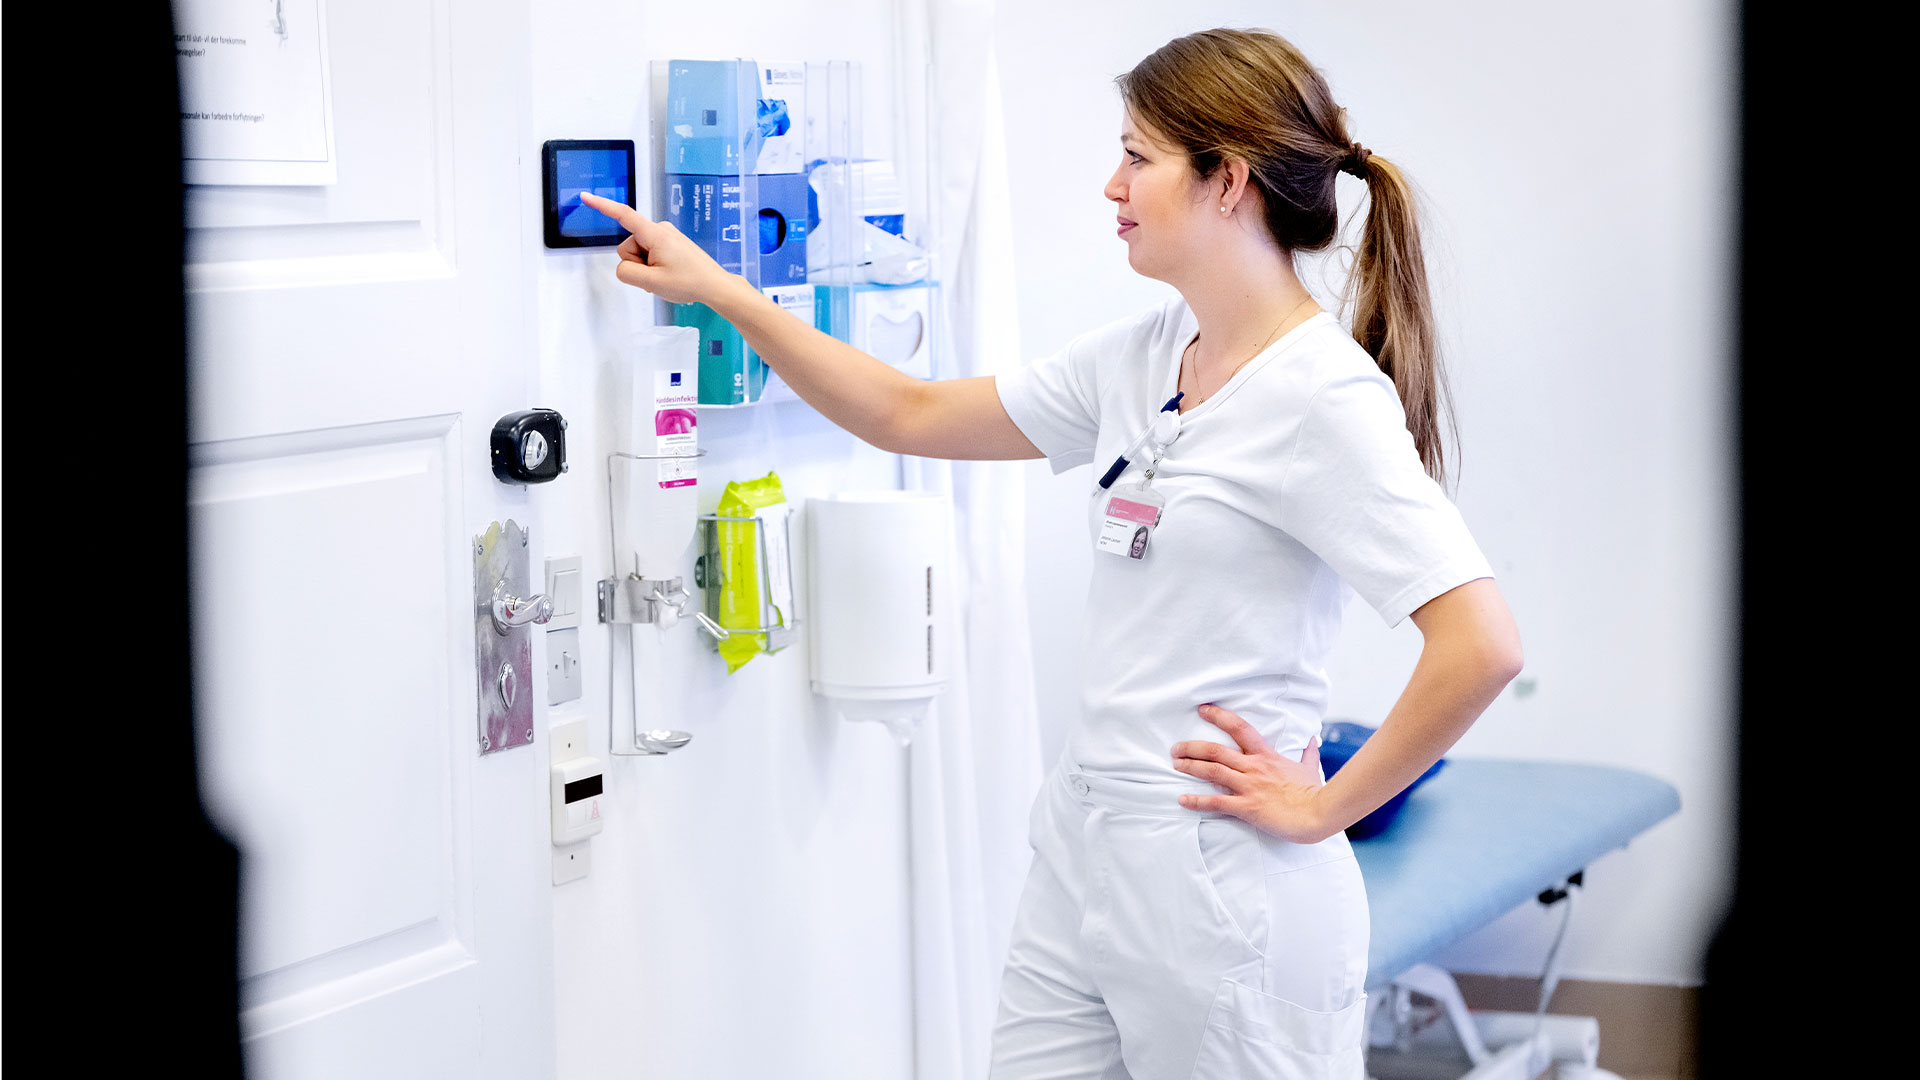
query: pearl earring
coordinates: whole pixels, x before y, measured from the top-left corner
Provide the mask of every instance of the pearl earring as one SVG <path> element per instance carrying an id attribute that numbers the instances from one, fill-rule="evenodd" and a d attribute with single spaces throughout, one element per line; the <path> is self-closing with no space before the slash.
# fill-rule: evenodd
<path id="1" fill-rule="evenodd" d="M 1222 213 L 1225 213 L 1229 212 L 1229 208 L 1224 205 L 1220 208 Z"/>

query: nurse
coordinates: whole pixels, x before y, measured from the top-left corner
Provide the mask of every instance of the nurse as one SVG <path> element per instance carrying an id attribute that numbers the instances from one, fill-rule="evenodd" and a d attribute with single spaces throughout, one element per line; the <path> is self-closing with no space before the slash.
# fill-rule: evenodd
<path id="1" fill-rule="evenodd" d="M 673 302 L 704 302 L 732 324 L 798 395 L 839 425 L 884 451 L 953 459 L 1047 458 L 1054 472 L 1093 463 L 1086 510 L 1094 558 L 1082 655 L 1088 658 L 1079 718 L 1029 818 L 1034 858 L 1017 910 L 993 1035 L 990 1077 L 1161 1080 L 1362 1076 L 1368 915 L 1364 886 L 1343 830 L 1405 788 L 1453 745 L 1521 667 L 1519 636 L 1487 562 L 1440 485 L 1443 382 L 1411 189 L 1398 168 L 1353 140 L 1321 74 L 1288 42 L 1268 32 L 1216 29 L 1172 40 L 1117 80 L 1123 103 L 1118 166 L 1105 188 L 1132 269 L 1171 285 L 1178 296 L 1080 335 L 1058 352 L 1006 375 L 930 382 L 914 379 L 794 318 L 675 230 L 612 202 L 582 196 L 633 233 L 619 248 L 618 279 Z M 1425 644 L 1405 690 L 1374 735 L 1329 784 L 1318 763 L 1317 736 L 1329 691 L 1324 662 L 1353 593 L 1391 626 L 1411 617 Z M 1336 177 L 1364 182 L 1370 200 L 1352 283 L 1353 333 L 1321 309 L 1297 279 L 1293 255 L 1325 248 L 1336 234 Z"/>

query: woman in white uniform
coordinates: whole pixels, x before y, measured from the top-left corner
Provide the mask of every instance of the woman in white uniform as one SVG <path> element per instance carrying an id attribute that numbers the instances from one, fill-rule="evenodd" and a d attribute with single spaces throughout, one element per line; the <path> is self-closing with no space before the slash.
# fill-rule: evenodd
<path id="1" fill-rule="evenodd" d="M 1031 814 L 1032 866 L 1019 903 L 993 1037 L 992 1080 L 1362 1077 L 1368 914 L 1362 880 L 1343 830 L 1405 788 L 1449 748 L 1520 669 L 1520 640 L 1485 559 L 1441 489 L 1440 372 L 1410 188 L 1396 168 L 1351 140 L 1323 79 L 1287 41 L 1264 31 L 1211 30 L 1171 41 L 1120 78 L 1122 159 L 1106 188 L 1133 269 L 1172 285 L 1180 296 L 1082 335 L 1055 354 L 1008 375 L 932 382 L 914 379 L 796 320 L 673 229 L 606 200 L 591 201 L 634 233 L 620 248 L 619 279 L 674 302 L 705 302 L 732 323 L 796 393 L 833 421 L 882 450 L 954 459 L 1048 458 L 1055 472 L 1092 463 L 1087 522 L 1096 551 L 1085 628 L 1082 715 Z M 1425 641 L 1406 691 L 1363 749 L 1327 784 L 1316 751 L 1328 686 L 1323 666 L 1349 593 L 1358 593 L 1391 626 L 1411 616 Z M 1318 307 L 1295 276 L 1293 252 L 1322 250 L 1336 234 L 1335 178 L 1341 171 L 1364 180 L 1371 199 L 1355 274 L 1354 334 Z"/>

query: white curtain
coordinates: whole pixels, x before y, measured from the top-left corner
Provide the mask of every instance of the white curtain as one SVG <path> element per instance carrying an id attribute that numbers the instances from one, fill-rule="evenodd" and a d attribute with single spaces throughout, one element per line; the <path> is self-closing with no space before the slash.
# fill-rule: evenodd
<path id="1" fill-rule="evenodd" d="M 1028 867 L 1027 814 L 1044 772 L 1033 682 L 1025 577 L 1024 462 L 908 460 L 905 487 L 950 493 L 955 508 L 957 627 L 951 682 L 917 732 L 910 750 L 911 875 L 916 1080 L 983 1080 L 999 982 L 1016 902 Z M 902 92 L 895 96 L 894 146 L 935 159 L 931 197 L 943 310 L 936 320 L 940 379 L 991 375 L 1022 363 L 1011 269 L 1013 254 L 1001 103 L 993 50 L 993 0 L 896 0 L 895 60 Z M 903 74 L 929 70 L 925 86 Z"/>

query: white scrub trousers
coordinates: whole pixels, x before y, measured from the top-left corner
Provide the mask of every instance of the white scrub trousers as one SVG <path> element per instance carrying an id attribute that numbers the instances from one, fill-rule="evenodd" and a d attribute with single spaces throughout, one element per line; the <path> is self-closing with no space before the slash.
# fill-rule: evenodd
<path id="1" fill-rule="evenodd" d="M 1360 871 L 1344 833 L 1310 846 L 1283 841 L 1231 816 L 1181 808 L 1179 794 L 1218 794 L 1225 790 L 1204 782 L 1146 783 L 1089 775 L 1064 755 L 1042 787 L 1029 819 L 1033 860 L 1017 909 L 993 1034 L 989 1080 L 1362 1080 L 1369 913 Z"/>

